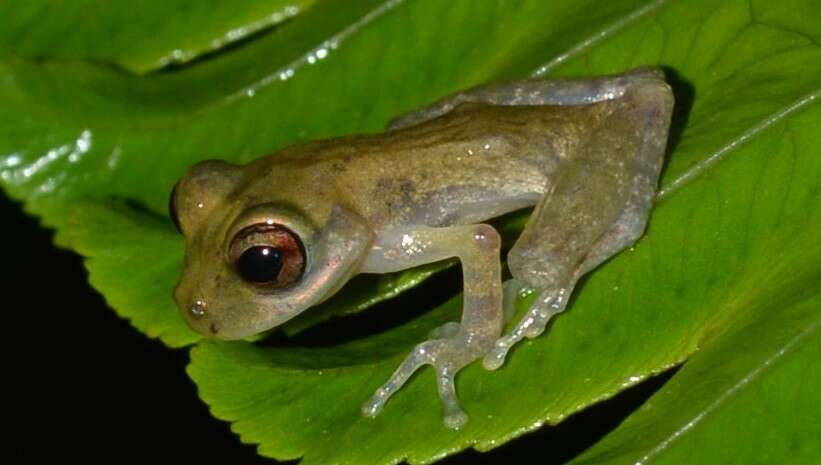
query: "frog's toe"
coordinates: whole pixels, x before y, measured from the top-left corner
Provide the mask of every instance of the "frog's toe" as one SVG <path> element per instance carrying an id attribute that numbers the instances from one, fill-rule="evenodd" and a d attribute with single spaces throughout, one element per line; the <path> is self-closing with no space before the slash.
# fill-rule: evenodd
<path id="1" fill-rule="evenodd" d="M 377 389 L 370 399 L 363 404 L 362 409 L 363 416 L 374 418 L 380 412 L 390 397 L 401 388 L 414 372 L 423 365 L 432 362 L 432 356 L 435 352 L 435 341 L 428 341 L 418 344 L 391 376 L 381 387 Z"/>
<path id="2" fill-rule="evenodd" d="M 501 367 L 504 363 L 508 352 L 511 346 L 512 345 L 507 337 L 503 337 L 498 339 L 491 350 L 487 353 L 483 359 L 483 365 L 486 370 L 495 370 Z"/>
<path id="3" fill-rule="evenodd" d="M 462 409 L 457 408 L 450 411 L 446 411 L 443 421 L 444 425 L 448 428 L 454 430 L 459 430 L 463 425 L 467 423 L 468 417 L 466 413 Z"/>
<path id="4" fill-rule="evenodd" d="M 528 339 L 532 339 L 538 337 L 544 332 L 545 328 L 553 313 L 545 310 L 540 309 L 534 313 L 532 323 L 530 326 L 525 329 L 524 334 Z"/>
<path id="5" fill-rule="evenodd" d="M 504 362 L 509 349 L 525 338 L 534 338 L 542 334 L 552 317 L 564 310 L 566 303 L 563 291 L 558 292 L 543 292 L 527 313 L 511 332 L 498 339 L 483 361 L 484 367 L 490 370 L 498 369 Z"/>
<path id="6" fill-rule="evenodd" d="M 375 418 L 382 410 L 388 397 L 382 393 L 381 394 L 382 389 L 380 388 L 377 392 L 372 395 L 362 406 L 361 411 L 363 416 L 370 418 Z"/>
<path id="7" fill-rule="evenodd" d="M 443 424 L 447 427 L 454 430 L 458 429 L 467 422 L 468 418 L 467 414 L 461 409 L 455 390 L 455 370 L 450 369 L 448 366 L 437 368 L 437 383 L 439 394 L 444 410 Z"/>

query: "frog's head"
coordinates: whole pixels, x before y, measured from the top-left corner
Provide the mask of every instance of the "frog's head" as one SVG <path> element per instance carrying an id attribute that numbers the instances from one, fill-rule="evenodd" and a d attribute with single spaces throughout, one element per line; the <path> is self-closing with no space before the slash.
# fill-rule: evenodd
<path id="1" fill-rule="evenodd" d="M 238 339 L 275 327 L 304 310 L 313 294 L 317 294 L 316 284 L 302 278 L 310 267 L 310 253 L 303 238 L 312 239 L 316 231 L 302 214 L 291 208 L 275 203 L 266 203 L 249 206 L 248 199 L 242 200 L 243 171 L 240 167 L 219 161 L 207 161 L 194 166 L 180 179 L 171 195 L 170 214 L 186 241 L 185 269 L 174 291 L 174 298 L 183 317 L 193 329 L 207 336 L 222 339 Z"/>

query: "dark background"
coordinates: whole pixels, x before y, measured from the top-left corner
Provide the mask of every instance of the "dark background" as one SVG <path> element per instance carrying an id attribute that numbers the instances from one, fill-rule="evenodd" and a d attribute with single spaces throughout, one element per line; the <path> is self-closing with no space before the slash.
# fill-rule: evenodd
<path id="1" fill-rule="evenodd" d="M 157 340 L 148 339 L 109 309 L 100 295 L 88 285 L 81 256 L 52 246 L 52 232 L 39 226 L 37 220 L 22 213 L 21 205 L 0 194 L 3 246 L 2 286 L 4 367 L 2 379 L 6 393 L 3 443 L 8 463 L 26 463 L 47 460 L 135 460 L 157 462 L 180 460 L 190 462 L 276 463 L 257 456 L 253 445 L 245 445 L 229 430 L 229 425 L 212 417 L 184 370 L 188 362 L 188 351 L 168 349 Z M 610 400 L 569 418 L 557 427 L 546 427 L 483 455 L 471 450 L 439 462 L 446 464 L 488 464 L 533 458 L 532 463 L 564 463 L 613 429 L 671 376 L 671 371 L 635 387 Z"/>

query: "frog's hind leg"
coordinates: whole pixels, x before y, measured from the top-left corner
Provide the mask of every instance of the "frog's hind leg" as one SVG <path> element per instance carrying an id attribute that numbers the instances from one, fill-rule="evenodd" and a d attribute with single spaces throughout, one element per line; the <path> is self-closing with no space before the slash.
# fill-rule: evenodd
<path id="1" fill-rule="evenodd" d="M 619 75 L 606 76 L 590 79 L 533 79 L 483 85 L 469 89 L 440 100 L 430 105 L 395 118 L 389 122 L 388 129 L 393 130 L 413 126 L 443 115 L 463 103 L 482 103 L 494 105 L 575 105 L 588 104 L 621 97 L 638 80 L 646 79 L 653 80 L 663 80 L 663 74 L 659 69 L 641 68 Z"/>
<path id="2" fill-rule="evenodd" d="M 655 194 L 657 181 L 663 157 L 672 106 L 672 96 L 669 88 L 660 78 L 637 79 L 624 96 L 607 103 L 611 111 L 597 128 L 593 128 L 579 154 L 568 160 L 558 169 L 520 237 L 508 255 L 508 264 L 514 277 L 541 292 L 534 304 L 510 333 L 499 339 L 493 349 L 484 359 L 485 368 L 495 369 L 503 363 L 508 350 L 524 337 L 535 337 L 541 333 L 552 316 L 564 310 L 575 284 L 582 275 L 631 244 L 642 235 Z"/>

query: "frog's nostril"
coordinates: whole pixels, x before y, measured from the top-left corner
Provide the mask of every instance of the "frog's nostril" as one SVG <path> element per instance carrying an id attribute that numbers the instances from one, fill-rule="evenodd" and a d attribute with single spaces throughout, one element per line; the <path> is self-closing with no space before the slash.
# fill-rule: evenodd
<path id="1" fill-rule="evenodd" d="M 189 310 L 192 315 L 196 317 L 200 317 L 204 315 L 206 310 L 206 302 L 201 299 L 197 299 L 189 306 Z"/>

